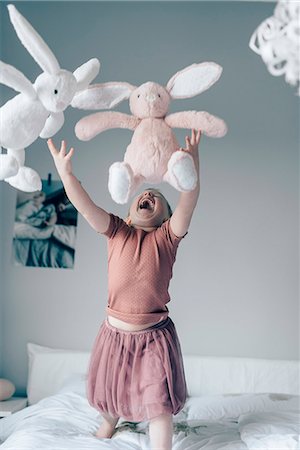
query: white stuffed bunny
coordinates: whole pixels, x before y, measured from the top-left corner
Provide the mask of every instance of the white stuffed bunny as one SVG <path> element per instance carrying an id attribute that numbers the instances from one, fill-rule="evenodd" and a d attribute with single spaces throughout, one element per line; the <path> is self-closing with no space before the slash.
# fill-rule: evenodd
<path id="1" fill-rule="evenodd" d="M 10 19 L 21 42 L 42 69 L 43 73 L 39 75 L 33 84 L 17 69 L 0 61 L 0 83 L 8 86 L 20 93 L 3 105 L 0 109 L 0 146 L 7 149 L 7 154 L 0 153 L 0 180 L 4 180 L 14 187 L 23 191 L 30 192 L 41 190 L 42 185 L 40 177 L 33 169 L 24 166 L 25 162 L 25 149 L 39 137 L 44 138 L 49 138 L 59 131 L 65 121 L 63 111 L 70 105 L 77 92 L 87 88 L 89 84 L 98 74 L 100 67 L 99 62 L 95 57 L 78 68 L 74 73 L 61 69 L 55 56 L 41 37 L 13 5 L 8 5 Z"/>
<path id="2" fill-rule="evenodd" d="M 205 134 L 212 137 L 221 137 L 226 134 L 227 128 L 224 121 L 204 111 L 185 111 L 167 115 L 168 109 L 171 99 L 192 97 L 210 88 L 220 77 L 222 69 L 219 65 L 213 62 L 205 62 L 200 64 L 194 64 L 175 74 L 164 87 L 156 83 L 148 82 L 136 87 L 127 83 L 119 82 L 96 84 L 83 91 L 75 97 L 71 105 L 83 109 L 91 109 L 110 108 L 125 99 L 129 98 L 131 115 L 124 114 L 119 112 L 101 112 L 90 115 L 82 119 L 76 124 L 75 131 L 78 138 L 82 140 L 89 140 L 98 134 L 108 129 L 115 128 L 127 128 L 135 131 L 125 154 L 123 162 L 116 162 L 110 167 L 108 187 L 114 201 L 121 204 L 126 203 L 130 196 L 134 194 L 141 184 L 145 182 L 153 184 L 165 181 L 180 191 L 191 191 L 196 187 L 197 175 L 192 157 L 181 149 L 171 128 L 199 129 Z"/>

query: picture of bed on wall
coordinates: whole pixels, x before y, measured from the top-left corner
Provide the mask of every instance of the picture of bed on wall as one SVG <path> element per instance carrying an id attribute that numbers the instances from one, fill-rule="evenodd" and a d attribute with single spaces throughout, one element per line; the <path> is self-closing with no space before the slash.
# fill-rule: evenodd
<path id="1" fill-rule="evenodd" d="M 20 266 L 40 267 L 63 268 L 74 268 L 77 219 L 77 211 L 69 201 L 64 190 L 62 183 L 51 179 L 51 174 L 49 174 L 48 179 L 42 181 L 42 190 L 31 193 L 27 193 L 19 191 L 17 193 L 16 207 L 13 240 L 13 261 L 15 265 Z"/>

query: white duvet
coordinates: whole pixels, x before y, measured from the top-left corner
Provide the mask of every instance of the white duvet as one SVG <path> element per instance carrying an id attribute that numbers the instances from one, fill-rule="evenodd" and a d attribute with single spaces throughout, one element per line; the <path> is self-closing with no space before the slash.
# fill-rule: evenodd
<path id="1" fill-rule="evenodd" d="M 299 425 L 300 421 L 299 398 L 295 396 L 290 396 L 281 400 L 286 402 L 285 406 L 278 406 L 279 400 L 270 405 L 266 400 L 267 394 L 244 394 L 237 396 L 206 396 L 195 398 L 189 398 L 184 409 L 174 419 L 173 450 L 296 450 L 300 450 Z M 0 421 L 0 449 L 25 450 L 55 449 L 62 450 L 89 449 L 106 450 L 110 449 L 127 450 L 149 450 L 150 446 L 146 422 L 137 424 L 121 421 L 118 426 L 118 430 L 111 439 L 98 439 L 93 436 L 101 420 L 97 412 L 90 407 L 83 392 L 73 387 L 63 389 L 60 393 L 44 399 L 38 403 Z M 237 410 L 244 413 L 237 417 L 233 417 Z"/>

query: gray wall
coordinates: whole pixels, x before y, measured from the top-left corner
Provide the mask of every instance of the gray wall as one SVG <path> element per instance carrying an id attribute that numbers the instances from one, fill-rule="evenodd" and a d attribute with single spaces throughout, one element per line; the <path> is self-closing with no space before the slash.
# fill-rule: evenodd
<path id="1" fill-rule="evenodd" d="M 4 184 L 0 183 L 0 209 L 1 213 L 0 222 L 0 245 L 1 243 L 0 252 L 0 377 L 2 376 L 3 364 L 2 365 L 3 349 L 3 340 L 4 336 L 3 331 L 3 304 L 6 297 L 4 290 L 5 288 L 4 281 L 3 266 L 4 268 L 3 259 L 3 248 L 2 248 L 4 232 L 3 226 L 3 222 L 2 217 L 4 212 L 3 197 L 3 185 Z"/>
<path id="2" fill-rule="evenodd" d="M 170 291 L 172 299 L 169 308 L 181 339 L 183 351 L 189 354 L 289 359 L 298 359 L 298 136 L 299 100 L 283 78 L 271 77 L 260 57 L 249 50 L 248 43 L 252 32 L 264 19 L 273 14 L 274 4 L 250 2 L 124 2 L 120 3 L 84 2 L 19 2 L 19 9 L 39 31 L 51 46 L 62 66 L 72 70 L 91 57 L 97 56 L 103 64 L 97 82 L 119 80 L 137 84 L 150 80 L 165 84 L 174 73 L 192 63 L 213 60 L 222 65 L 225 70 L 219 82 L 208 91 L 192 99 L 173 101 L 171 112 L 191 109 L 206 110 L 225 119 L 229 127 L 228 136 L 219 140 L 203 137 L 200 150 L 201 164 L 201 195 L 188 235 L 180 246 Z M 25 389 L 27 369 L 26 346 L 27 341 L 55 347 L 89 350 L 104 316 L 107 295 L 106 242 L 79 217 L 75 270 L 43 269 L 13 267 L 11 260 L 11 244 L 16 192 L 4 182 L 1 187 L 3 191 L 1 247 L 3 262 L 1 273 L 3 375 L 13 380 L 21 393 Z M 64 127 L 55 138 L 56 142 L 63 138 L 76 147 L 73 170 L 96 203 L 124 217 L 128 207 L 114 204 L 107 191 L 108 167 L 115 161 L 121 160 L 133 133 L 125 130 L 111 130 L 86 143 L 79 142 L 74 135 L 74 124 L 85 113 L 68 109 Z M 41 71 L 16 38 L 2 2 L 1 17 L 4 39 L 1 59 L 21 69 L 32 81 Z M 39 140 L 26 151 L 27 162 L 46 178 L 49 171 L 57 175 L 45 142 Z M 178 197 L 177 193 L 164 184 L 162 189 L 174 207 Z M 3 102 L 13 95 L 11 89 L 1 88 Z M 176 134 L 183 146 L 186 131 L 176 130 Z M 116 109 L 128 113 L 127 102 Z"/>

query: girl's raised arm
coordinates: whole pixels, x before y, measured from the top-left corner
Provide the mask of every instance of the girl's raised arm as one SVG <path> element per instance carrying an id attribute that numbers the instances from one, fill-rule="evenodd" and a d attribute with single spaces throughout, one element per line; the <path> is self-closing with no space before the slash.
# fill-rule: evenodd
<path id="1" fill-rule="evenodd" d="M 174 212 L 170 220 L 170 224 L 173 232 L 178 236 L 184 236 L 188 230 L 195 207 L 196 207 L 200 191 L 199 170 L 199 157 L 198 148 L 200 141 L 201 135 L 201 131 L 197 131 L 193 129 L 190 137 L 186 136 L 186 149 L 181 148 L 180 150 L 183 150 L 189 153 L 193 157 L 195 165 L 198 175 L 198 181 L 196 186 L 194 190 L 190 192 L 181 192 L 178 203 Z"/>
<path id="2" fill-rule="evenodd" d="M 71 159 L 74 153 L 74 148 L 71 148 L 67 153 L 66 146 L 66 142 L 63 140 L 59 151 L 50 138 L 47 143 L 59 175 L 61 179 L 68 197 L 70 201 L 78 211 L 97 232 L 103 233 L 109 228 L 110 217 L 108 213 L 93 202 L 72 171 Z"/>

